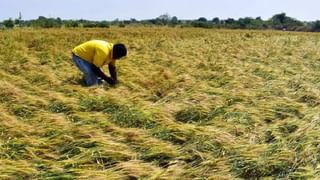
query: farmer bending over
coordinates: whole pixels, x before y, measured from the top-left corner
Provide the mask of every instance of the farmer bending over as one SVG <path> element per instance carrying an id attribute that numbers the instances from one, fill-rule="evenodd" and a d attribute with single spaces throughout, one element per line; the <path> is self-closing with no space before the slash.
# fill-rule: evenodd
<path id="1" fill-rule="evenodd" d="M 73 60 L 78 69 L 84 73 L 85 82 L 87 86 L 97 85 L 102 83 L 102 80 L 104 80 L 110 84 L 113 85 L 117 83 L 117 75 L 116 68 L 115 64 L 117 60 L 127 55 L 127 50 L 124 44 L 113 44 L 105 41 L 99 40 L 92 40 L 79 45 L 72 50 Z M 108 65 L 109 71 L 111 77 L 106 76 L 101 69 L 104 65 Z"/>

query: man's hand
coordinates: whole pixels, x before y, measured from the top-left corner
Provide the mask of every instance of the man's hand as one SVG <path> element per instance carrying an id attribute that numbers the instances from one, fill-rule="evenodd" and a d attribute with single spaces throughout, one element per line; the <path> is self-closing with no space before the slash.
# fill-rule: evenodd
<path id="1" fill-rule="evenodd" d="M 114 81 L 115 84 L 117 81 L 117 74 L 116 67 L 114 65 L 110 64 L 108 65 L 110 76 L 111 74 L 111 79 L 115 80 Z"/>
<path id="2" fill-rule="evenodd" d="M 94 65 L 92 65 L 92 69 L 97 76 L 102 78 L 104 80 L 111 85 L 115 85 L 117 82 L 117 80 L 107 76 L 102 72 L 100 68 L 99 68 Z"/>
<path id="3" fill-rule="evenodd" d="M 117 81 L 109 77 L 106 77 L 106 79 L 104 79 L 107 83 L 113 86 L 118 83 L 117 82 Z"/>

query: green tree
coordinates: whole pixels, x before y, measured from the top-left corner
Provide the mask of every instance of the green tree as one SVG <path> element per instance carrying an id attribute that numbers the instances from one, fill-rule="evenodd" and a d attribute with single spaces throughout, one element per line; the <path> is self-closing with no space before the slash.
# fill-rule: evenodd
<path id="1" fill-rule="evenodd" d="M 159 15 L 161 16 L 157 17 L 154 23 L 160 25 L 166 25 L 170 23 L 172 19 L 172 18 L 169 14 L 165 13 L 167 14 Z"/>
<path id="2" fill-rule="evenodd" d="M 217 17 L 216 17 L 212 19 L 213 24 L 220 24 L 220 19 Z"/>
<path id="3" fill-rule="evenodd" d="M 275 29 L 295 30 L 296 30 L 304 26 L 304 23 L 293 18 L 286 16 L 285 12 L 280 14 L 277 14 L 272 17 L 271 20 L 272 27 Z"/>
<path id="4" fill-rule="evenodd" d="M 311 27 L 311 31 L 316 32 L 320 32 L 320 21 L 319 20 L 315 21 L 314 23 L 312 23 Z"/>
<path id="5" fill-rule="evenodd" d="M 3 23 L 3 25 L 7 28 L 13 28 L 14 26 L 14 22 L 10 17 L 8 20 L 4 20 Z"/>
<path id="6" fill-rule="evenodd" d="M 207 19 L 204 17 L 200 17 L 198 20 L 198 21 L 203 22 L 207 22 Z"/>
<path id="7" fill-rule="evenodd" d="M 178 19 L 176 16 L 173 16 L 170 21 L 170 25 L 173 26 L 175 26 L 179 24 L 179 20 Z"/>
<path id="8" fill-rule="evenodd" d="M 282 13 L 274 15 L 271 19 L 274 25 L 275 24 L 283 24 L 286 18 L 286 14 L 285 13 Z"/>

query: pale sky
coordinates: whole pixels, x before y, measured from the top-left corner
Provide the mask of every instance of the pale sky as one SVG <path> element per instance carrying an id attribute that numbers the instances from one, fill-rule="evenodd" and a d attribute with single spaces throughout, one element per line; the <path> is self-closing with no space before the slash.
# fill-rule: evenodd
<path id="1" fill-rule="evenodd" d="M 10 18 L 17 18 L 20 11 L 24 20 L 35 19 L 39 16 L 52 17 L 59 17 L 63 19 L 77 19 L 100 20 L 113 20 L 117 18 L 121 20 L 133 18 L 140 20 L 155 18 L 162 14 L 167 13 L 172 16 L 176 16 L 180 19 L 197 19 L 200 17 L 205 17 L 210 20 L 216 16 L 222 19 L 231 18 L 237 19 L 241 17 L 255 17 L 260 16 L 264 19 L 268 19 L 273 15 L 278 13 L 285 12 L 288 16 L 305 21 L 309 21 L 320 20 L 320 0 L 0 0 L 0 21 Z"/>

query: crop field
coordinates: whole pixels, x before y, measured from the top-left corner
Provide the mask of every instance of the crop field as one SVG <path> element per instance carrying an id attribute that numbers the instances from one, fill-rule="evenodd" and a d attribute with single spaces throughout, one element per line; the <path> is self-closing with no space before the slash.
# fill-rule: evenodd
<path id="1" fill-rule="evenodd" d="M 180 28 L 131 27 L 121 28 L 111 27 L 106 29 L 17 29 L 0 31 L 0 179 L 172 179 L 316 179 L 320 177 L 320 34 L 271 31 L 223 30 Z M 89 87 L 82 86 L 82 76 L 71 60 L 71 49 L 81 43 L 93 39 L 101 39 L 113 42 L 124 42 L 128 48 L 128 56 L 116 63 L 120 83 L 114 87 L 106 85 Z"/>

